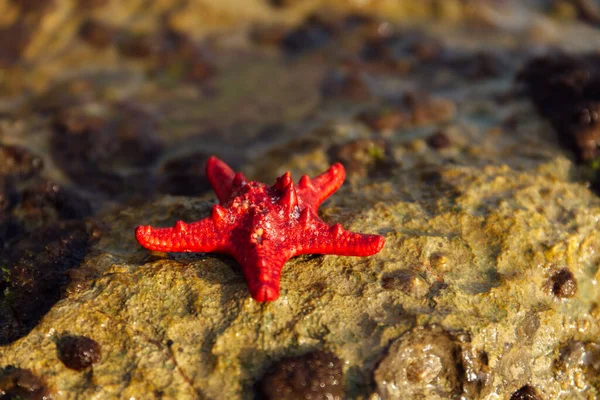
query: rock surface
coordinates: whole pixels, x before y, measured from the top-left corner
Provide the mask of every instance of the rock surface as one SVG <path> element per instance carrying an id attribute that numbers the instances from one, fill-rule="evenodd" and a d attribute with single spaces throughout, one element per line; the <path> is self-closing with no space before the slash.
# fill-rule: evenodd
<path id="1" fill-rule="evenodd" d="M 0 21 L 22 40 L 0 52 L 5 67 L 0 120 L 0 397 L 110 398 L 253 399 L 267 378 L 300 396 L 317 381 L 332 383 L 332 395 L 358 399 L 453 398 L 567 399 L 600 397 L 600 268 L 600 198 L 589 189 L 589 175 L 515 83 L 516 72 L 540 49 L 560 47 L 583 52 L 599 47 L 600 33 L 571 21 L 559 24 L 556 18 L 514 4 L 498 9 L 486 2 L 468 16 L 447 2 L 443 13 L 465 17 L 462 25 L 426 24 L 417 28 L 344 12 L 315 15 L 295 1 L 242 2 L 192 2 L 178 11 L 168 2 L 158 2 L 131 24 L 142 3 L 132 2 L 128 13 L 115 1 L 46 2 L 0 1 Z M 296 180 L 303 174 L 316 175 L 338 160 L 348 167 L 347 183 L 321 207 L 321 218 L 349 230 L 385 235 L 386 247 L 373 257 L 301 256 L 288 261 L 282 273 L 280 299 L 259 304 L 250 297 L 237 263 L 220 255 L 148 253 L 134 241 L 136 225 L 171 226 L 177 220 L 192 221 L 208 216 L 216 197 L 208 191 L 201 165 L 211 153 L 219 156 L 252 179 L 269 182 L 289 169 Z M 236 28 L 199 41 L 200 29 L 189 28 L 200 9 L 216 25 Z M 238 25 L 253 20 L 290 23 L 257 40 L 257 31 Z M 422 12 L 413 2 L 373 2 L 373 11 Z M 35 29 L 14 23 L 17 13 L 30 13 Z M 86 9 L 67 18 L 77 6 Z M 42 42 L 53 31 L 53 43 Z M 525 11 L 531 20 L 517 18 Z"/>

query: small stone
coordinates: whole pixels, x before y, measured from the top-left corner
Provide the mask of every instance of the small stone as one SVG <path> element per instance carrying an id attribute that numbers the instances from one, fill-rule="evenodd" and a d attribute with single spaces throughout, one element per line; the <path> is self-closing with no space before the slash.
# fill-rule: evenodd
<path id="1" fill-rule="evenodd" d="M 83 23 L 80 29 L 79 34 L 81 38 L 91 45 L 99 49 L 105 49 L 113 43 L 114 31 L 109 25 L 93 19 L 89 19 Z"/>
<path id="2" fill-rule="evenodd" d="M 510 400 L 541 400 L 541 398 L 537 392 L 537 390 L 533 387 L 529 385 L 525 385 L 511 395 Z"/>
<path id="3" fill-rule="evenodd" d="M 58 351 L 58 358 L 64 363 L 66 367 L 79 371 L 83 370 L 94 364 L 99 362 L 101 358 L 101 347 L 96 341 L 84 336 L 65 336 L 58 341 L 57 349 Z"/>
<path id="4" fill-rule="evenodd" d="M 451 146 L 451 142 L 449 138 L 446 133 L 442 131 L 439 131 L 434 134 L 426 139 L 427 144 L 432 148 L 437 150 L 447 148 Z"/>
<path id="5" fill-rule="evenodd" d="M 296 54 L 320 48 L 329 43 L 342 28 L 341 24 L 331 15 L 323 12 L 309 15 L 299 26 L 289 32 L 282 41 L 282 46 L 285 51 L 291 54 Z"/>
<path id="6" fill-rule="evenodd" d="M 252 41 L 260 45 L 264 45 L 269 46 L 279 45 L 285 37 L 287 31 L 284 25 L 269 25 L 267 26 L 261 25 L 252 28 L 249 34 Z"/>
<path id="7" fill-rule="evenodd" d="M 337 98 L 348 99 L 356 101 L 365 101 L 372 97 L 371 91 L 360 71 L 349 69 L 344 70 L 338 69 L 330 72 L 326 75 L 321 85 L 321 93 L 324 97 L 331 98 Z"/>
<path id="8" fill-rule="evenodd" d="M 551 290 L 554 295 L 559 298 L 568 298 L 572 297 L 576 294 L 577 290 L 577 282 L 574 276 L 570 270 L 564 268 L 550 278 Z"/>
<path id="9" fill-rule="evenodd" d="M 282 399 L 297 400 L 340 400 L 344 398 L 342 363 L 333 353 L 322 351 L 317 351 L 300 356 L 282 359 L 271 366 L 259 383 L 259 392 L 260 398 L 268 400 Z"/>
<path id="10" fill-rule="evenodd" d="M 374 374 L 378 392 L 382 398 L 391 399 L 420 398 L 452 398 L 460 392 L 460 375 L 463 368 L 460 357 L 460 348 L 455 339 L 438 326 L 429 326 L 427 327 L 418 327 L 408 332 L 392 343 L 387 354 L 380 363 Z"/>
<path id="11" fill-rule="evenodd" d="M 118 49 L 121 54 L 126 57 L 141 59 L 149 57 L 157 53 L 157 45 L 156 40 L 149 35 L 139 34 L 130 34 L 118 43 Z"/>

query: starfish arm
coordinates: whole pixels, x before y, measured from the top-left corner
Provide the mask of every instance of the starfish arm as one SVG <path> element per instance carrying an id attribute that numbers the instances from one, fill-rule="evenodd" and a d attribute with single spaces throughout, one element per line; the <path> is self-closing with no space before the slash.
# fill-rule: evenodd
<path id="1" fill-rule="evenodd" d="M 344 230 L 340 224 L 330 226 L 321 221 L 313 220 L 311 229 L 304 230 L 304 239 L 302 245 L 297 247 L 295 255 L 306 254 L 327 254 L 351 256 L 369 256 L 378 253 L 383 247 L 385 243 L 385 238 L 379 235 L 365 234 L 361 234 Z"/>
<path id="2" fill-rule="evenodd" d="M 310 204 L 313 208 L 317 209 L 323 201 L 340 188 L 346 178 L 345 170 L 342 164 L 336 163 L 330 167 L 327 171 L 321 174 L 312 180 L 306 175 L 302 176 L 298 184 L 298 193 L 301 198 L 303 198 L 304 202 Z"/>
<path id="3" fill-rule="evenodd" d="M 193 223 L 187 224 L 182 221 L 178 221 L 174 227 L 164 228 L 157 228 L 149 226 L 139 226 L 136 230 L 136 239 L 142 246 L 150 250 L 169 252 L 228 252 L 227 238 L 228 234 L 227 230 L 218 226 L 213 217 L 209 217 Z"/>
<path id="4" fill-rule="evenodd" d="M 246 283 L 251 295 L 255 300 L 260 302 L 273 301 L 279 297 L 280 287 L 280 278 L 282 269 L 285 263 L 290 257 L 289 252 L 281 249 L 273 249 L 266 246 L 259 245 L 257 246 L 247 247 L 241 251 L 236 249 L 232 253 L 234 257 L 242 267 Z"/>
<path id="5" fill-rule="evenodd" d="M 247 180 L 243 174 L 239 173 L 236 174 L 226 163 L 214 156 L 212 156 L 207 160 L 205 173 L 209 181 L 221 204 L 225 203 L 231 199 L 233 193 L 237 187 L 242 186 L 247 183 Z"/>

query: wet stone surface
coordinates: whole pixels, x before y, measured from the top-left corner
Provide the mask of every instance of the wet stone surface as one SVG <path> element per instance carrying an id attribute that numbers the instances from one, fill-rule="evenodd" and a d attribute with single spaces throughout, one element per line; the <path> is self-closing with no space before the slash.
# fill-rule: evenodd
<path id="1" fill-rule="evenodd" d="M 53 158 L 57 165 L 79 185 L 92 190 L 112 195 L 129 194 L 147 191 L 152 183 L 144 169 L 151 165 L 161 153 L 162 144 L 155 134 L 155 122 L 152 115 L 134 104 L 114 104 L 108 107 L 81 106 L 68 108 L 60 111 L 54 123 L 54 129 L 51 140 Z M 121 171 L 133 171 L 125 174 Z"/>
<path id="2" fill-rule="evenodd" d="M 575 55 L 559 54 L 554 54 L 533 59 L 526 64 L 518 75 L 518 79 L 526 85 L 533 101 L 544 116 L 550 119 L 563 143 L 569 148 L 574 151 L 579 159 L 584 161 L 593 159 L 598 156 L 598 116 L 599 106 L 598 89 L 600 85 L 600 57 L 596 54 Z"/>
<path id="3" fill-rule="evenodd" d="M 30 371 L 24 369 L 8 366 L 0 369 L 0 399 L 7 400 L 17 399 L 30 400 L 41 400 L 46 399 L 49 392 L 41 379 Z"/>

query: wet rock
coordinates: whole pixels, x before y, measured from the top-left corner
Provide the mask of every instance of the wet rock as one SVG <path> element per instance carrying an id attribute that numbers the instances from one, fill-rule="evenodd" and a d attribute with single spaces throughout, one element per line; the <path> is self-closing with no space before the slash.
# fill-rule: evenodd
<path id="1" fill-rule="evenodd" d="M 40 400 L 47 399 L 49 392 L 42 380 L 30 371 L 25 369 L 18 368 L 11 366 L 0 368 L 0 399 L 5 400 L 17 399 L 28 400 Z"/>
<path id="2" fill-rule="evenodd" d="M 542 114 L 550 120 L 557 131 L 560 142 L 566 147 L 574 151 L 579 160 L 591 160 L 599 155 L 598 148 L 600 141 L 600 133 L 598 119 L 600 96 L 600 56 L 596 54 L 578 55 L 555 54 L 532 59 L 523 67 L 518 76 L 518 80 L 524 83 L 532 100 Z"/>
<path id="3" fill-rule="evenodd" d="M 119 194 L 128 191 L 132 194 L 148 189 L 150 174 L 142 174 L 147 178 L 143 179 L 136 175 L 122 175 L 124 170 L 142 171 L 154 162 L 162 150 L 162 145 L 155 132 L 155 120 L 149 113 L 132 104 L 117 104 L 99 111 L 93 108 L 77 107 L 66 109 L 55 118 L 51 142 L 53 158 L 62 170 L 81 186 L 97 191 L 113 194 Z"/>
<path id="4" fill-rule="evenodd" d="M 468 343 L 462 345 L 463 349 L 461 353 L 461 357 L 463 370 L 463 376 L 462 389 L 464 398 L 478 398 L 483 390 L 490 381 L 492 375 L 490 371 L 488 355 L 485 351 L 480 351 L 474 348 Z"/>
<path id="5" fill-rule="evenodd" d="M 282 42 L 282 46 L 285 51 L 290 54 L 296 54 L 320 48 L 326 45 L 341 31 L 343 27 L 339 20 L 334 16 L 325 12 L 310 14 L 299 26 L 289 32 L 284 38 Z"/>
<path id="6" fill-rule="evenodd" d="M 542 400 L 537 391 L 534 387 L 529 385 L 525 385 L 511 395 L 510 400 Z"/>
<path id="7" fill-rule="evenodd" d="M 285 26 L 281 25 L 257 25 L 251 29 L 249 34 L 252 41 L 260 45 L 264 45 L 271 46 L 279 45 L 283 40 L 287 34 L 287 30 Z"/>
<path id="8" fill-rule="evenodd" d="M 187 82 L 199 84 L 205 82 L 216 74 L 216 69 L 213 58 L 207 48 L 195 44 L 189 36 L 181 32 L 171 29 L 166 29 L 160 37 L 160 44 L 158 58 L 158 70 L 170 73 L 178 69 L 181 78 Z"/>
<path id="9" fill-rule="evenodd" d="M 146 34 L 129 34 L 119 41 L 118 46 L 119 51 L 123 56 L 132 58 L 141 59 L 147 58 L 157 53 L 157 48 L 158 48 L 156 40 L 150 35 Z"/>
<path id="10" fill-rule="evenodd" d="M 349 68 L 351 69 L 336 69 L 329 72 L 325 77 L 321 85 L 321 94 L 327 98 L 339 98 L 350 99 L 356 101 L 364 101 L 370 99 L 372 95 L 368 85 L 360 71 L 355 69 Z"/>
<path id="11" fill-rule="evenodd" d="M 282 8 L 287 7 L 294 4 L 298 2 L 298 0 L 267 0 L 268 4 L 276 8 Z"/>
<path id="12" fill-rule="evenodd" d="M 66 367 L 79 371 L 81 371 L 100 361 L 101 357 L 101 346 L 94 340 L 84 336 L 73 336 L 69 335 L 59 339 L 57 345 L 58 358 L 64 363 Z"/>
<path id="13" fill-rule="evenodd" d="M 389 290 L 399 290 L 412 297 L 417 298 L 423 298 L 428 294 L 430 286 L 425 279 L 412 270 L 401 270 L 383 276 L 381 284 L 384 289 Z"/>
<path id="14" fill-rule="evenodd" d="M 576 385 L 579 380 L 583 377 L 589 381 L 589 383 L 597 389 L 600 387 L 600 344 L 595 342 L 571 341 L 562 347 L 559 352 L 559 356 L 555 363 L 555 368 L 558 379 L 569 385 Z"/>
<path id="15" fill-rule="evenodd" d="M 34 110 L 46 114 L 55 118 L 60 118 L 60 114 L 62 114 L 71 107 L 77 107 L 82 105 L 91 103 L 96 100 L 97 95 L 96 82 L 90 78 L 76 78 L 74 79 L 57 83 L 49 88 L 35 99 L 32 105 Z"/>
<path id="16" fill-rule="evenodd" d="M 26 179 L 38 174 L 43 168 L 43 162 L 41 158 L 23 147 L 0 144 L 0 176 L 5 176 L 22 179 Z"/>
<path id="17" fill-rule="evenodd" d="M 3 288 L 3 296 L 0 300 L 0 309 L 6 310 L 13 317 L 8 319 L 0 319 L 0 344 L 3 345 L 11 342 L 28 332 L 60 297 L 61 288 L 66 284 L 66 271 L 79 265 L 86 253 L 90 238 L 84 223 L 73 221 L 53 224 L 47 227 L 42 227 L 21 238 L 15 245 L 11 246 L 10 251 L 2 255 L 0 262 L 5 266 Z"/>
<path id="18" fill-rule="evenodd" d="M 23 192 L 22 199 L 20 206 L 23 212 L 22 215 L 26 218 L 41 221 L 47 221 L 77 219 L 81 219 L 91 215 L 92 210 L 88 200 L 82 197 L 74 191 L 70 189 L 51 181 L 42 181 L 28 188 Z"/>
<path id="19" fill-rule="evenodd" d="M 356 139 L 343 144 L 331 147 L 328 152 L 331 162 L 341 162 L 347 170 L 348 175 L 353 175 L 358 177 L 375 176 L 384 176 L 388 174 L 395 164 L 391 150 L 390 144 L 384 139 Z"/>
<path id="20" fill-rule="evenodd" d="M 340 400 L 344 398 L 342 363 L 334 354 L 322 351 L 317 351 L 301 356 L 282 359 L 271 366 L 259 383 L 259 394 L 261 399 L 309 399 L 322 400 L 331 399 Z"/>
<path id="21" fill-rule="evenodd" d="M 18 221 L 11 217 L 0 213 L 0 249 L 4 249 L 8 247 L 10 242 L 16 237 L 22 233 L 22 228 L 18 222 Z"/>
<path id="22" fill-rule="evenodd" d="M 0 48 L 0 68 L 10 68 L 17 64 L 20 60 L 23 53 L 30 41 L 33 34 L 32 28 L 26 24 L 24 20 L 20 20 L 7 27 L 0 27 L 0 35 L 3 39 L 4 43 Z"/>
<path id="23" fill-rule="evenodd" d="M 92 10 L 94 9 L 103 7 L 109 4 L 111 0 L 78 0 L 78 4 L 79 8 L 86 10 Z"/>
<path id="24" fill-rule="evenodd" d="M 182 80 L 196 84 L 204 84 L 216 74 L 215 60 L 207 48 L 195 43 L 188 34 L 166 27 L 156 34 L 152 35 L 146 34 L 129 34 L 119 41 L 118 48 L 121 54 L 127 57 L 142 59 L 147 59 L 150 66 L 149 71 L 154 74 L 161 74 L 172 80 Z"/>
<path id="25" fill-rule="evenodd" d="M 398 101 L 385 106 L 363 112 L 358 115 L 357 119 L 364 123 L 372 129 L 379 132 L 383 131 L 401 129 L 410 127 L 427 125 L 450 121 L 455 117 L 456 111 L 455 103 L 450 100 L 438 98 L 431 98 L 424 94 L 420 94 L 408 93 Z"/>
<path id="26" fill-rule="evenodd" d="M 193 196 L 202 194 L 210 189 L 210 185 L 205 175 L 205 169 L 206 161 L 210 156 L 209 154 L 199 153 L 194 153 L 177 158 L 169 160 L 161 167 L 161 172 L 159 190 L 162 193 L 181 196 Z"/>
<path id="27" fill-rule="evenodd" d="M 434 134 L 430 136 L 426 139 L 426 143 L 432 148 L 438 150 L 450 147 L 451 143 L 450 139 L 445 132 L 439 131 Z"/>
<path id="28" fill-rule="evenodd" d="M 0 178 L 0 215 L 5 215 L 13 207 L 17 200 L 17 194 L 16 190 L 14 186 L 10 181 Z"/>
<path id="29" fill-rule="evenodd" d="M 496 78 L 508 75 L 513 71 L 512 65 L 506 60 L 504 55 L 490 51 L 460 52 L 454 52 L 446 55 L 440 60 L 441 66 L 453 71 L 457 74 L 470 80 L 476 80 Z"/>
<path id="30" fill-rule="evenodd" d="M 462 370 L 461 360 L 457 357 L 460 353 L 460 347 L 451 336 L 439 327 L 435 326 L 418 327 L 408 332 L 394 342 L 390 347 L 387 354 L 380 363 L 376 370 L 374 375 L 379 395 L 386 399 L 422 398 L 435 399 L 450 398 L 460 393 L 461 386 L 460 377 Z"/>
<path id="31" fill-rule="evenodd" d="M 52 8 L 54 6 L 55 0 L 9 0 L 14 4 L 19 7 L 20 11 L 25 14 L 30 14 L 34 13 L 35 14 L 45 12 Z"/>
<path id="32" fill-rule="evenodd" d="M 552 292 L 556 297 L 561 298 L 568 298 L 572 297 L 576 294 L 577 290 L 577 282 L 574 276 L 571 271 L 565 268 L 554 274 L 550 279 L 549 283 Z"/>
<path id="33" fill-rule="evenodd" d="M 107 24 L 90 18 L 89 20 L 85 21 L 80 28 L 79 34 L 81 38 L 91 45 L 99 49 L 104 49 L 112 44 L 115 32 L 113 28 Z"/>
<path id="34" fill-rule="evenodd" d="M 437 40 L 417 31 L 392 31 L 384 22 L 373 30 L 373 34 L 367 36 L 365 43 L 360 53 L 361 59 L 370 64 L 375 64 L 388 70 L 407 72 L 417 66 L 421 66 L 425 63 L 430 63 L 440 59 L 444 53 L 444 48 L 441 43 Z"/>

